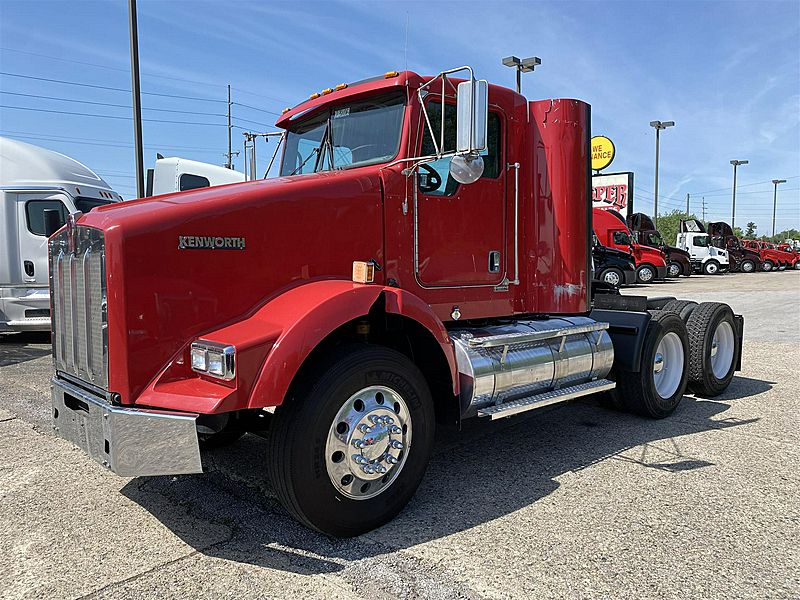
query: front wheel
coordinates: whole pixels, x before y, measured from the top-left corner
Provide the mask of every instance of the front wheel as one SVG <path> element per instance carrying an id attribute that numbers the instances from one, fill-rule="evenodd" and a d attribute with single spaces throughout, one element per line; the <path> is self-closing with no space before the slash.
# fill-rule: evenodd
<path id="1" fill-rule="evenodd" d="M 703 264 L 703 270 L 704 274 L 711 275 L 715 275 L 719 273 L 719 263 L 715 260 L 712 259 Z"/>
<path id="2" fill-rule="evenodd" d="M 765 260 L 762 264 L 762 269 L 763 271 L 768 272 L 772 271 L 774 267 L 774 264 L 769 260 Z"/>
<path id="3" fill-rule="evenodd" d="M 433 445 L 434 413 L 430 391 L 421 372 L 405 355 L 384 347 L 353 345 L 329 354 L 313 366 L 275 414 L 271 429 L 268 462 L 270 478 L 283 505 L 301 523 L 329 535 L 347 537 L 361 534 L 383 525 L 400 512 L 414 494 L 424 474 Z"/>
<path id="4" fill-rule="evenodd" d="M 640 266 L 637 270 L 637 280 L 639 283 L 646 284 L 650 283 L 654 280 L 656 276 L 656 272 L 655 268 L 648 264 L 645 264 Z"/>
<path id="5" fill-rule="evenodd" d="M 615 287 L 619 287 L 624 281 L 623 274 L 619 269 L 615 268 L 608 268 L 602 272 L 600 280 L 611 285 Z"/>
<path id="6" fill-rule="evenodd" d="M 755 262 L 749 259 L 745 259 L 740 266 L 740 271 L 744 273 L 750 273 L 755 271 L 756 267 Z"/>
<path id="7" fill-rule="evenodd" d="M 682 273 L 682 266 L 677 262 L 673 261 L 669 263 L 667 272 L 669 277 L 679 277 Z"/>

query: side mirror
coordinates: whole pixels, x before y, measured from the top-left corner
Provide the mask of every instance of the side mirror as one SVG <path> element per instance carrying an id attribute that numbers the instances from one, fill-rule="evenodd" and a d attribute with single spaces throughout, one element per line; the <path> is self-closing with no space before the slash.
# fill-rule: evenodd
<path id="1" fill-rule="evenodd" d="M 477 154 L 487 148 L 488 126 L 488 82 L 484 80 L 470 80 L 459 84 L 457 90 L 457 96 L 456 151 L 461 153 Z"/>
<path id="2" fill-rule="evenodd" d="M 61 211 L 57 209 L 44 209 L 43 214 L 44 232 L 47 237 L 49 237 L 64 225 L 64 221 L 61 215 Z"/>

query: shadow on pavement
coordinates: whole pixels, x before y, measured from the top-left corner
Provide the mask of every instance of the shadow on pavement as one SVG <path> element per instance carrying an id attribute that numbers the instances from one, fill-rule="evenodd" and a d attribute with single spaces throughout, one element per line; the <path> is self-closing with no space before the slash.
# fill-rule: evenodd
<path id="1" fill-rule="evenodd" d="M 121 490 L 194 548 L 209 556 L 304 574 L 326 573 L 345 569 L 358 560 L 357 569 L 369 569 L 370 559 L 481 525 L 542 500 L 559 487 L 559 476 L 577 472 L 605 459 L 623 460 L 649 470 L 665 472 L 677 478 L 684 472 L 714 464 L 700 456 L 691 456 L 682 450 L 680 437 L 704 431 L 734 427 L 758 421 L 719 417 L 731 406 L 720 399 L 710 401 L 685 397 L 673 417 L 658 422 L 608 410 L 593 399 L 575 402 L 495 422 L 465 421 L 462 431 L 440 430 L 429 469 L 415 497 L 399 516 L 380 529 L 355 539 L 335 539 L 309 530 L 293 521 L 277 502 L 265 474 L 266 441 L 250 434 L 234 446 L 203 454 L 208 473 L 196 476 L 141 478 L 133 480 Z M 737 377 L 727 392 L 727 400 L 746 397 L 770 388 L 772 383 Z M 229 527 L 232 536 L 222 542 L 210 534 L 222 525 Z"/>
<path id="2" fill-rule="evenodd" d="M 0 367 L 8 366 L 36 359 L 51 354 L 50 337 L 50 332 L 27 332 L 15 334 L 0 335 Z"/>

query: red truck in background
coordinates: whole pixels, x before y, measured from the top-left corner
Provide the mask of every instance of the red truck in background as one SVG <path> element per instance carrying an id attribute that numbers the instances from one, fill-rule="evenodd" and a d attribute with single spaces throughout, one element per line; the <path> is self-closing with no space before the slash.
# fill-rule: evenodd
<path id="1" fill-rule="evenodd" d="M 657 279 L 665 279 L 667 274 L 666 256 L 662 249 L 643 245 L 635 241 L 633 235 L 621 214 L 615 211 L 593 208 L 592 211 L 594 231 L 602 245 L 631 253 L 634 257 L 636 267 L 637 279 L 638 283 L 650 283 Z"/>
<path id="2" fill-rule="evenodd" d="M 664 240 L 661 234 L 655 227 L 653 220 L 647 215 L 643 213 L 634 213 L 629 215 L 626 221 L 632 234 L 634 241 L 642 245 L 658 249 L 665 255 L 667 263 L 667 277 L 690 276 L 693 271 L 689 252 L 673 246 L 669 246 Z"/>
<path id="3" fill-rule="evenodd" d="M 279 177 L 136 200 L 75 215 L 49 241 L 55 375 L 52 381 L 53 429 L 113 472 L 125 476 L 201 473 L 201 446 L 228 444 L 250 430 L 268 437 L 268 454 L 260 458 L 282 504 L 299 522 L 333 536 L 353 536 L 384 524 L 404 507 L 419 485 L 431 454 L 436 426 L 474 417 L 497 419 L 595 393 L 608 392 L 614 405 L 656 419 L 672 414 L 688 387 L 699 395 L 714 396 L 725 390 L 740 367 L 743 318 L 725 304 L 591 292 L 590 105 L 573 99 L 528 100 L 513 90 L 476 80 L 468 66 L 427 77 L 404 71 L 326 89 L 282 114 L 276 124 L 285 131 Z"/>
<path id="4" fill-rule="evenodd" d="M 757 240 L 742 239 L 741 243 L 743 247 L 758 252 L 762 262 L 762 270 L 765 271 L 785 270 L 787 268 L 797 268 L 799 255 L 779 250 L 774 243 Z"/>

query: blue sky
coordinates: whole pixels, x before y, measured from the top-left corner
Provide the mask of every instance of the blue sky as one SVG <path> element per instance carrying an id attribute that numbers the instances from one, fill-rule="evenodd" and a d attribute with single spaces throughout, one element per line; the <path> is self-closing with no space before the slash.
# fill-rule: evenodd
<path id="1" fill-rule="evenodd" d="M 325 87 L 404 67 L 426 74 L 470 63 L 479 77 L 513 86 L 513 72 L 499 64 L 503 55 L 540 56 L 544 64 L 524 79 L 523 92 L 530 98 L 577 97 L 593 104 L 593 132 L 613 138 L 618 153 L 611 170 L 634 170 L 638 209 L 652 213 L 654 135 L 649 120 L 675 120 L 677 126 L 664 132 L 661 140 L 660 209 L 684 208 L 686 194 L 691 193 L 691 209 L 699 213 L 704 196 L 708 217 L 730 221 L 732 174 L 731 159 L 748 159 L 750 164 L 739 168 L 736 224 L 756 221 L 759 233 L 771 233 L 773 178 L 788 179 L 779 189 L 777 230 L 800 226 L 800 2 L 488 2 L 212 2 L 139 0 L 139 22 L 144 124 L 145 163 L 151 166 L 157 152 L 222 164 L 227 147 L 225 111 L 226 84 L 233 85 L 234 123 L 250 130 L 271 130 L 277 113 Z M 0 72 L 121 89 L 130 89 L 127 1 L 0 1 Z M 135 195 L 129 93 L 0 74 L 0 133 L 68 154 L 100 173 L 126 198 Z M 259 145 L 259 162 L 262 172 L 274 146 Z M 234 150 L 241 147 L 242 129 L 234 129 Z M 108 115 L 104 117 L 66 114 L 62 112 Z"/>

